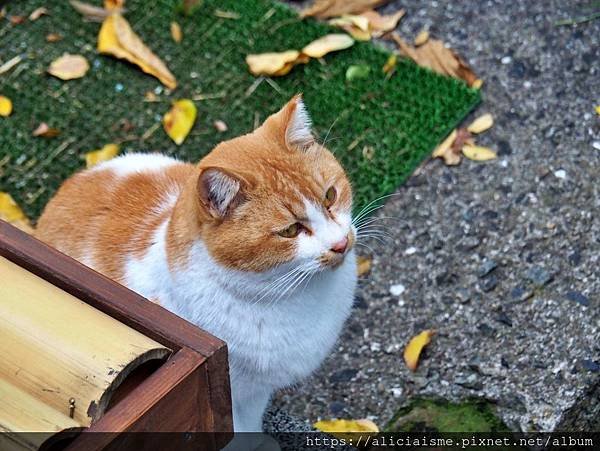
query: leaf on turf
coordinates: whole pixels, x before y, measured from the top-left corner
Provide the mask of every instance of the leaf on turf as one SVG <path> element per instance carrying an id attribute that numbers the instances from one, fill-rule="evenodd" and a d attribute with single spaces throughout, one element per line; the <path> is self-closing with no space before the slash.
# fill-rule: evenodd
<path id="1" fill-rule="evenodd" d="M 332 435 L 339 438 L 343 438 L 352 437 L 352 433 L 362 432 L 363 433 L 375 433 L 379 432 L 379 428 L 373 421 L 366 419 L 353 420 L 338 419 L 334 420 L 322 420 L 312 424 L 315 428 L 321 431 Z"/>
<path id="2" fill-rule="evenodd" d="M 170 30 L 172 38 L 176 43 L 180 43 L 182 40 L 183 36 L 182 31 L 180 25 L 176 22 L 171 22 L 170 25 Z"/>
<path id="3" fill-rule="evenodd" d="M 9 71 L 23 60 L 21 55 L 17 55 L 4 63 L 0 66 L 0 75 Z"/>
<path id="4" fill-rule="evenodd" d="M 389 15 L 382 15 L 374 10 L 369 10 L 362 13 L 361 16 L 367 18 L 369 23 L 369 28 L 373 36 L 379 37 L 386 33 L 395 29 L 399 21 L 405 14 L 405 10 L 401 9 L 394 13 Z"/>
<path id="5" fill-rule="evenodd" d="M 32 11 L 32 12 L 29 16 L 29 20 L 31 21 L 35 21 L 41 17 L 43 15 L 48 15 L 49 13 L 46 7 L 40 7 Z"/>
<path id="6" fill-rule="evenodd" d="M 462 151 L 465 157 L 471 160 L 476 161 L 486 161 L 491 160 L 497 158 L 497 154 L 492 150 L 486 147 L 469 144 L 467 143 L 462 147 Z"/>
<path id="7" fill-rule="evenodd" d="M 366 65 L 352 65 L 347 68 L 345 76 L 346 76 L 346 80 L 351 81 L 358 79 L 367 78 L 370 72 L 370 66 Z"/>
<path id="8" fill-rule="evenodd" d="M 397 55 L 395 54 L 391 54 L 388 58 L 382 69 L 382 70 L 385 74 L 389 76 L 394 72 L 397 65 Z"/>
<path id="9" fill-rule="evenodd" d="M 445 140 L 437 146 L 432 155 L 433 158 L 443 158 L 445 165 L 455 165 L 459 164 L 461 160 L 460 153 L 455 152 L 453 148 L 453 144 L 457 136 L 457 131 L 455 128 L 448 136 Z"/>
<path id="10" fill-rule="evenodd" d="M 125 0 L 104 0 L 104 8 L 108 10 L 121 10 L 124 6 Z"/>
<path id="11" fill-rule="evenodd" d="M 364 275 L 368 273 L 370 271 L 372 264 L 372 257 L 370 256 L 366 256 L 358 255 L 357 258 L 357 274 L 359 277 Z"/>
<path id="12" fill-rule="evenodd" d="M 361 41 L 369 41 L 372 37 L 368 19 L 360 15 L 345 15 L 338 18 L 335 18 L 328 21 L 329 25 L 335 26 L 342 29 L 351 35 L 355 39 Z"/>
<path id="13" fill-rule="evenodd" d="M 48 73 L 62 80 L 69 80 L 81 78 L 86 74 L 89 69 L 89 65 L 85 57 L 78 55 L 69 54 L 65 53 L 65 54 L 52 62 L 48 69 Z"/>
<path id="14" fill-rule="evenodd" d="M 183 99 L 174 102 L 170 110 L 163 116 L 163 126 L 168 136 L 178 145 L 182 144 L 192 128 L 196 119 L 197 114 L 197 110 L 193 102 L 188 99 Z"/>
<path id="15" fill-rule="evenodd" d="M 435 330 L 424 330 L 419 334 L 412 338 L 409 342 L 404 351 L 404 359 L 407 366 L 411 371 L 416 371 L 421 353 L 423 349 L 426 345 L 430 343 L 431 337 L 435 334 Z"/>
<path id="16" fill-rule="evenodd" d="M 202 1 L 203 0 L 183 0 L 183 2 L 182 6 L 184 14 L 189 16 L 190 15 L 201 5 Z"/>
<path id="17" fill-rule="evenodd" d="M 468 85 L 472 87 L 478 79 L 472 70 L 460 56 L 451 49 L 445 47 L 441 40 L 429 38 L 426 42 L 415 48 L 404 41 L 397 33 L 393 33 L 392 37 L 402 52 L 419 66 L 426 67 L 434 71 L 443 75 L 448 75 L 465 81 Z"/>
<path id="18" fill-rule="evenodd" d="M 320 58 L 331 52 L 342 50 L 351 47 L 354 43 L 354 39 L 346 34 L 334 33 L 324 36 L 310 43 L 302 49 L 302 54 L 306 55 L 313 58 Z"/>
<path id="19" fill-rule="evenodd" d="M 302 17 L 315 17 L 321 19 L 341 16 L 345 14 L 359 14 L 365 11 L 376 7 L 388 2 L 390 0 L 315 0 L 313 5 L 303 10 L 301 14 Z"/>
<path id="20" fill-rule="evenodd" d="M 285 75 L 290 72 L 295 65 L 301 62 L 307 62 L 306 58 L 303 59 L 301 53 L 295 50 L 287 50 L 289 51 L 277 52 L 271 52 L 259 54 L 251 54 L 246 57 L 246 62 L 251 73 L 256 76 L 260 75 L 273 76 L 280 76 Z"/>
<path id="21" fill-rule="evenodd" d="M 50 33 L 46 35 L 46 42 L 52 43 L 57 42 L 63 39 L 62 35 L 61 35 L 57 33 Z"/>
<path id="22" fill-rule="evenodd" d="M 120 149 L 117 144 L 112 143 L 104 146 L 101 149 L 89 152 L 85 154 L 86 166 L 88 169 L 102 162 L 110 160 L 118 155 Z"/>
<path id="23" fill-rule="evenodd" d="M 49 127 L 47 123 L 43 122 L 38 125 L 38 126 L 32 133 L 33 136 L 37 137 L 52 138 L 57 136 L 60 134 L 60 130 L 53 128 Z"/>
<path id="24" fill-rule="evenodd" d="M 112 14 L 116 12 L 123 12 L 123 10 L 111 10 L 86 3 L 76 0 L 70 0 L 71 6 L 78 12 L 87 20 L 94 22 L 101 22 L 103 21 Z"/>
<path id="25" fill-rule="evenodd" d="M 467 128 L 470 133 L 477 134 L 481 133 L 491 128 L 494 122 L 493 117 L 490 113 L 486 113 L 473 121 Z"/>
<path id="26" fill-rule="evenodd" d="M 126 60 L 140 67 L 143 71 L 156 77 L 169 89 L 175 89 L 177 85 L 176 79 L 161 59 L 152 52 L 133 31 L 127 21 L 119 14 L 115 13 L 106 18 L 103 22 L 98 37 L 98 50 L 100 53 L 107 54 Z"/>
<path id="27" fill-rule="evenodd" d="M 213 122 L 213 125 L 216 130 L 221 133 L 225 132 L 228 130 L 228 126 L 227 125 L 224 121 L 220 120 L 217 120 Z"/>
<path id="28" fill-rule="evenodd" d="M 12 113 L 13 107 L 12 101 L 9 98 L 5 96 L 0 95 L 0 117 L 7 117 Z"/>
<path id="29" fill-rule="evenodd" d="M 28 218 L 26 216 L 22 210 L 14 200 L 10 194 L 5 192 L 0 192 L 0 219 L 5 221 L 22 230 L 28 233 L 32 233 L 33 229 Z"/>

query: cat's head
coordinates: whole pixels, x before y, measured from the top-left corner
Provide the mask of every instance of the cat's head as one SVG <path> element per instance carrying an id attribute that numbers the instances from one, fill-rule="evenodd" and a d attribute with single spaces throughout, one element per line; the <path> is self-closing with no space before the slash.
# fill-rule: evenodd
<path id="1" fill-rule="evenodd" d="M 200 174 L 197 183 L 202 239 L 212 257 L 226 267 L 245 271 L 262 272 L 287 263 L 301 265 L 313 269 L 335 268 L 341 264 L 354 244 L 355 236 L 351 220 L 352 200 L 351 186 L 343 169 L 331 152 L 316 141 L 311 131 L 310 119 L 301 97 L 296 96 L 252 133 L 221 143 L 199 163 Z"/>

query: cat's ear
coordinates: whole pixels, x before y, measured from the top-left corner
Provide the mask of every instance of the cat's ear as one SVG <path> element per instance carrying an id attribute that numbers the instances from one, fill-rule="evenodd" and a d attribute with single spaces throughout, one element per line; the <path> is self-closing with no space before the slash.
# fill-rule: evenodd
<path id="1" fill-rule="evenodd" d="M 201 170 L 197 186 L 200 201 L 209 214 L 215 218 L 223 218 L 229 215 L 244 199 L 242 192 L 243 181 L 239 178 L 220 168 L 213 167 L 209 167 Z"/>
<path id="2" fill-rule="evenodd" d="M 300 93 L 291 99 L 281 110 L 270 117 L 265 122 L 265 126 L 270 133 L 274 133 L 282 140 L 284 145 L 290 149 L 304 149 L 314 144 L 315 140 L 311 127 L 311 120 Z"/>

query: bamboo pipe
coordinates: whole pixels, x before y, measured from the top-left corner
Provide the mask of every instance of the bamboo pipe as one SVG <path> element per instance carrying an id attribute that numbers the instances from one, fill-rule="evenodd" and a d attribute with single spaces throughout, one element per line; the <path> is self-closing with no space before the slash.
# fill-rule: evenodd
<path id="1" fill-rule="evenodd" d="M 102 415 L 110 400 L 111 395 L 131 371 L 143 363 L 155 359 L 165 359 L 170 353 L 169 349 L 123 324 L 4 258 L 0 257 L 0 378 L 15 388 L 14 394 L 23 392 L 62 415 L 71 415 L 78 426 L 88 426 Z M 23 403 L 24 415 L 28 415 L 33 403 Z M 70 412 L 70 399 L 75 400 L 75 408 Z M 8 420 L 0 417 L 0 424 Z"/>

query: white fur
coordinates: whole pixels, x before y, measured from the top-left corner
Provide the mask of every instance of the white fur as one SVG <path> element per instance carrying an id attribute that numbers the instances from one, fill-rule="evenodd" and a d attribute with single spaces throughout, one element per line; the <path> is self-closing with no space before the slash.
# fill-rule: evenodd
<path id="1" fill-rule="evenodd" d="M 286 131 L 286 138 L 288 145 L 299 147 L 306 147 L 311 145 L 314 141 L 311 129 L 311 120 L 303 101 L 301 99 L 297 100 L 295 109 Z"/>
<path id="2" fill-rule="evenodd" d="M 216 169 L 208 169 L 202 176 L 207 186 L 209 196 L 214 204 L 213 205 L 221 216 L 225 215 L 230 204 L 240 189 L 240 185 L 239 181 L 232 178 Z"/>
<path id="3" fill-rule="evenodd" d="M 158 170 L 179 163 L 179 161 L 173 158 L 157 153 L 150 153 L 146 154 L 140 153 L 130 153 L 112 159 L 94 166 L 91 170 L 94 171 L 109 169 L 113 171 L 116 176 L 125 176 L 134 173 Z"/>
<path id="4" fill-rule="evenodd" d="M 350 251 L 340 266 L 333 270 L 320 268 L 305 275 L 305 280 L 294 289 L 288 289 L 292 279 L 278 289 L 269 291 L 264 288 L 292 270 L 302 268 L 315 270 L 318 266 L 317 258 L 350 230 L 350 212 L 337 216 L 337 223 L 326 217 L 318 207 L 306 202 L 306 209 L 313 235 L 299 237 L 297 243 L 297 257 L 292 261 L 261 274 L 228 269 L 215 262 L 201 241 L 194 242 L 187 267 L 170 272 L 166 257 L 166 234 L 168 219 L 157 229 L 151 246 L 142 258 L 130 256 L 126 264 L 125 279 L 127 286 L 148 298 L 158 298 L 164 307 L 226 341 L 228 345 L 235 431 L 260 431 L 262 427 L 262 416 L 272 394 L 279 389 L 296 383 L 311 374 L 329 354 L 351 309 L 357 279 L 354 252 Z M 174 195 L 165 196 L 164 208 L 172 208 Z M 122 158 L 123 167 L 129 167 L 129 162 Z"/>

